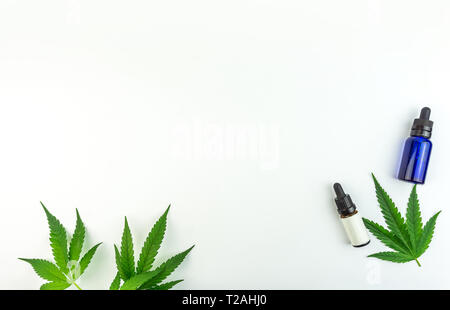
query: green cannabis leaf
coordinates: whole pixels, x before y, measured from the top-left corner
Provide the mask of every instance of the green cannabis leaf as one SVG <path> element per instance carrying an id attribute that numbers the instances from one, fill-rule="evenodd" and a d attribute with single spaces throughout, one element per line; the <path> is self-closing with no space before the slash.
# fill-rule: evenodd
<path id="1" fill-rule="evenodd" d="M 119 272 L 118 272 L 115 277 L 113 281 L 110 286 L 110 290 L 118 290 L 120 287 L 120 276 Z"/>
<path id="2" fill-rule="evenodd" d="M 47 209 L 41 201 L 41 204 L 46 214 L 49 227 L 50 231 L 50 243 L 55 261 L 58 267 L 65 273 L 68 271 L 67 264 L 68 264 L 67 241 L 67 235 L 64 226 L 60 223 L 58 219 L 51 214 Z"/>
<path id="3" fill-rule="evenodd" d="M 110 290 L 167 290 L 184 280 L 179 280 L 162 283 L 182 262 L 194 246 L 190 247 L 189 249 L 170 258 L 156 268 L 152 270 L 153 264 L 164 237 L 167 224 L 167 216 L 170 209 L 170 205 L 154 225 L 145 240 L 136 268 L 135 265 L 133 243 L 132 237 L 127 218 L 125 216 L 125 223 L 121 241 L 120 252 L 116 245 L 114 245 L 117 273 L 113 281 L 110 286 Z"/>
<path id="4" fill-rule="evenodd" d="M 175 280 L 177 281 L 173 281 L 167 282 L 163 284 L 152 287 L 151 290 L 168 290 L 170 289 L 177 284 L 183 281 L 184 280 Z"/>
<path id="5" fill-rule="evenodd" d="M 76 214 L 77 218 L 76 223 L 76 227 L 70 243 L 69 254 L 69 260 L 78 260 L 80 256 L 85 236 L 86 229 L 80 217 L 78 210 L 76 210 Z"/>
<path id="6" fill-rule="evenodd" d="M 388 229 L 385 228 L 381 225 L 367 219 L 363 218 L 364 223 L 367 229 L 379 240 L 395 252 L 381 252 L 369 255 L 369 257 L 374 257 L 383 260 L 400 263 L 404 263 L 415 260 L 419 267 L 421 266 L 418 259 L 427 249 L 432 239 L 437 218 L 441 211 L 432 216 L 427 223 L 423 226 L 416 189 L 416 185 L 414 185 L 409 198 L 406 215 L 406 222 L 389 196 L 381 186 L 373 174 L 372 175 L 375 186 L 377 199 Z"/>
<path id="7" fill-rule="evenodd" d="M 152 270 L 154 271 L 143 272 L 145 273 L 138 274 L 127 280 L 120 288 L 120 290 L 136 290 L 140 287 L 145 283 L 151 279 L 157 274 L 157 270 Z"/>
<path id="8" fill-rule="evenodd" d="M 80 257 L 86 233 L 86 229 L 76 208 L 77 221 L 74 233 L 70 241 L 70 245 L 68 250 L 67 232 L 64 227 L 56 217 L 51 214 L 41 201 L 41 204 L 46 214 L 47 219 L 50 231 L 50 245 L 52 249 L 53 256 L 56 264 L 46 260 L 40 259 L 32 259 L 18 258 L 29 263 L 38 275 L 45 280 L 50 281 L 39 288 L 42 290 L 63 290 L 73 285 L 82 290 L 75 281 L 81 276 L 88 266 L 96 251 L 101 243 L 94 246 L 80 259 Z"/>
<path id="9" fill-rule="evenodd" d="M 153 278 L 148 280 L 141 288 L 146 289 L 152 289 L 156 287 L 160 283 L 168 277 L 181 263 L 188 254 L 193 248 L 193 246 L 186 250 L 172 257 L 165 262 L 160 265 L 155 271 L 157 271 L 156 275 Z"/>
<path id="10" fill-rule="evenodd" d="M 125 224 L 123 233 L 122 237 L 120 257 L 122 267 L 123 275 L 123 280 L 127 280 L 135 275 L 135 266 L 134 255 L 133 242 L 131 232 L 129 228 L 127 219 L 125 216 Z"/>
<path id="11" fill-rule="evenodd" d="M 145 271 L 150 270 L 163 240 L 166 227 L 167 219 L 167 215 L 170 208 L 170 204 L 164 213 L 160 218 L 154 225 L 149 234 L 145 242 L 140 255 L 137 268 L 137 273 L 141 273 Z"/>

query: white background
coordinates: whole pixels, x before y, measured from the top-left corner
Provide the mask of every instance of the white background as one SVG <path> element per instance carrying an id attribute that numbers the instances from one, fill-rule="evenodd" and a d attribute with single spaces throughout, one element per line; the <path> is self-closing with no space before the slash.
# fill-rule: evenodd
<path id="1" fill-rule="evenodd" d="M 0 289 L 37 289 L 43 282 L 20 257 L 51 258 L 45 214 L 39 204 L 41 199 L 72 233 L 77 207 L 88 229 L 87 246 L 104 242 L 79 285 L 86 289 L 107 289 L 114 275 L 113 244 L 120 241 L 124 215 L 128 216 L 138 252 L 155 220 L 171 202 L 167 234 L 157 263 L 196 243 L 193 252 L 170 279 L 185 278 L 179 289 L 450 289 L 450 217 L 449 212 L 450 134 L 450 3 L 446 1 L 353 1 L 185 0 L 147 1 L 75 0 L 33 1 L 9 0 L 0 2 L 0 183 L 1 219 Z M 379 261 L 365 256 L 387 249 L 373 237 L 370 245 L 356 250 L 348 244 L 334 206 L 331 184 L 340 180 L 364 216 L 382 223 L 370 175 L 373 171 L 404 213 L 412 185 L 394 179 L 403 140 L 408 136 L 411 123 L 425 104 L 432 108 L 434 147 L 426 185 L 418 188 L 424 220 L 442 209 L 430 249 L 420 259 L 423 267 Z"/>

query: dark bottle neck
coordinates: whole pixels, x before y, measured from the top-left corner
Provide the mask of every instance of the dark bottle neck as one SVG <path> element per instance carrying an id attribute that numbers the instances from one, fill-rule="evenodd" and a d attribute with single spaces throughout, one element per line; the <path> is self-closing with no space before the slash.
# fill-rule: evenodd
<path id="1" fill-rule="evenodd" d="M 358 213 L 358 212 L 356 209 L 355 211 L 351 213 L 341 214 L 340 215 L 341 218 L 347 218 L 352 216 Z"/>

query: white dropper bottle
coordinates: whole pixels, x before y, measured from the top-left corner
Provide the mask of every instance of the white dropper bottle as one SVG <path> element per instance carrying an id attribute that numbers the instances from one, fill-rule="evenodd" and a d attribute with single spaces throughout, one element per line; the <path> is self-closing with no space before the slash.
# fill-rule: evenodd
<path id="1" fill-rule="evenodd" d="M 337 208 L 339 214 L 348 238 L 354 247 L 361 247 L 367 245 L 370 241 L 367 231 L 360 215 L 356 209 L 355 205 L 348 194 L 346 194 L 339 183 L 335 183 L 333 187 L 337 197 L 335 199 L 336 204 Z"/>

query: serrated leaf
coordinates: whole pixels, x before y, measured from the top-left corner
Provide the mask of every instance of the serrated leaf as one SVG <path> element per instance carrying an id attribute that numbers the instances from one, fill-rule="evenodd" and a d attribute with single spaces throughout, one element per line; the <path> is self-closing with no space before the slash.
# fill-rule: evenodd
<path id="1" fill-rule="evenodd" d="M 372 254 L 367 257 L 374 257 L 383 260 L 399 263 L 405 263 L 414 260 L 414 258 L 408 255 L 402 253 L 396 252 L 381 252 L 373 254 Z"/>
<path id="2" fill-rule="evenodd" d="M 386 229 L 382 226 L 376 223 L 365 218 L 362 219 L 367 229 L 379 240 L 391 249 L 407 254 L 409 253 L 408 249 L 406 248 L 401 240 L 392 233 Z"/>
<path id="3" fill-rule="evenodd" d="M 79 260 L 83 245 L 85 237 L 86 229 L 84 224 L 81 219 L 81 218 L 77 209 L 76 210 L 76 214 L 77 218 L 76 223 L 76 227 L 70 243 L 69 252 L 69 261 L 72 260 L 78 261 Z"/>
<path id="4" fill-rule="evenodd" d="M 109 289 L 112 290 L 118 290 L 120 287 L 120 279 L 121 281 L 120 274 L 118 273 L 116 273 L 116 275 L 111 284 Z"/>
<path id="5" fill-rule="evenodd" d="M 97 249 L 102 243 L 99 243 L 94 246 L 84 255 L 80 261 L 80 275 L 82 275 L 88 266 L 90 262 L 95 254 Z"/>
<path id="6" fill-rule="evenodd" d="M 38 275 L 42 278 L 49 281 L 56 282 L 66 282 L 67 280 L 66 276 L 62 272 L 56 265 L 49 261 L 41 259 L 32 259 L 18 258 L 21 260 L 26 262 L 30 264 Z"/>
<path id="7" fill-rule="evenodd" d="M 421 237 L 422 231 L 422 222 L 418 199 L 416 189 L 417 185 L 414 185 L 412 190 L 408 201 L 408 205 L 406 215 L 406 223 L 410 240 L 412 247 L 412 251 L 416 254 L 416 246 Z"/>
<path id="8" fill-rule="evenodd" d="M 132 277 L 126 281 L 124 283 L 121 287 L 120 290 L 136 290 L 142 285 L 146 282 L 150 281 L 157 273 L 155 269 L 154 271 L 150 271 L 139 274 Z"/>
<path id="9" fill-rule="evenodd" d="M 158 220 L 154 225 L 148 235 L 145 242 L 141 252 L 137 266 L 137 274 L 150 270 L 163 240 L 166 228 L 167 219 L 167 215 L 171 206 L 169 205 L 165 212 Z"/>
<path id="10" fill-rule="evenodd" d="M 120 259 L 123 271 L 123 276 L 121 273 L 121 276 L 124 281 L 129 279 L 135 275 L 135 266 L 134 255 L 133 242 L 131 233 L 126 216 L 125 221 L 124 229 L 122 237 L 121 246 Z"/>
<path id="11" fill-rule="evenodd" d="M 438 212 L 432 216 L 425 225 L 420 239 L 417 245 L 417 257 L 421 256 L 427 249 L 430 243 L 433 236 L 434 231 L 437 218 L 441 211 Z"/>
<path id="12" fill-rule="evenodd" d="M 378 224 L 366 219 L 362 219 L 369 231 L 373 234 L 386 245 L 398 252 L 382 252 L 370 255 L 369 257 L 374 257 L 385 260 L 395 262 L 402 263 L 415 260 L 420 268 L 418 259 L 427 249 L 432 239 L 437 218 L 441 211 L 440 211 L 430 218 L 426 225 L 422 229 L 422 221 L 419 203 L 416 190 L 416 184 L 412 189 L 408 202 L 407 212 L 406 214 L 407 220 L 405 222 L 390 198 L 380 185 L 373 174 L 372 175 L 376 186 L 377 196 L 384 217 L 390 231 Z"/>
<path id="13" fill-rule="evenodd" d="M 63 290 L 71 286 L 71 283 L 60 281 L 62 282 L 51 282 L 43 284 L 40 288 L 40 290 Z"/>
<path id="14" fill-rule="evenodd" d="M 375 184 L 376 191 L 376 195 L 384 218 L 388 228 L 390 229 L 392 233 L 398 237 L 404 244 L 409 250 L 411 246 L 409 239 L 409 236 L 407 231 L 407 227 L 399 211 L 396 207 L 392 200 L 389 196 L 381 186 L 374 175 L 372 173 L 373 180 Z"/>
<path id="15" fill-rule="evenodd" d="M 50 243 L 55 261 L 57 265 L 64 273 L 68 272 L 67 266 L 68 260 L 67 241 L 67 237 L 66 230 L 56 217 L 51 214 L 47 209 L 41 201 L 42 208 L 43 207 L 46 214 L 50 231 Z"/>
<path id="16" fill-rule="evenodd" d="M 118 249 L 116 245 L 114 245 L 115 255 L 115 260 L 117 269 L 120 275 L 121 279 L 125 279 L 123 278 L 127 275 L 125 275 L 124 268 L 122 263 L 120 254 Z"/>
<path id="17" fill-rule="evenodd" d="M 183 281 L 182 279 L 180 280 L 172 281 L 164 283 L 160 285 L 154 286 L 156 287 L 151 288 L 151 290 L 168 290 L 175 286 L 177 284 Z"/>
<path id="18" fill-rule="evenodd" d="M 193 248 L 193 246 L 186 250 L 170 258 L 159 266 L 159 267 L 154 270 L 157 272 L 157 275 L 149 281 L 144 284 L 141 288 L 144 289 L 149 289 L 154 286 L 155 286 L 163 281 L 178 267 Z"/>

